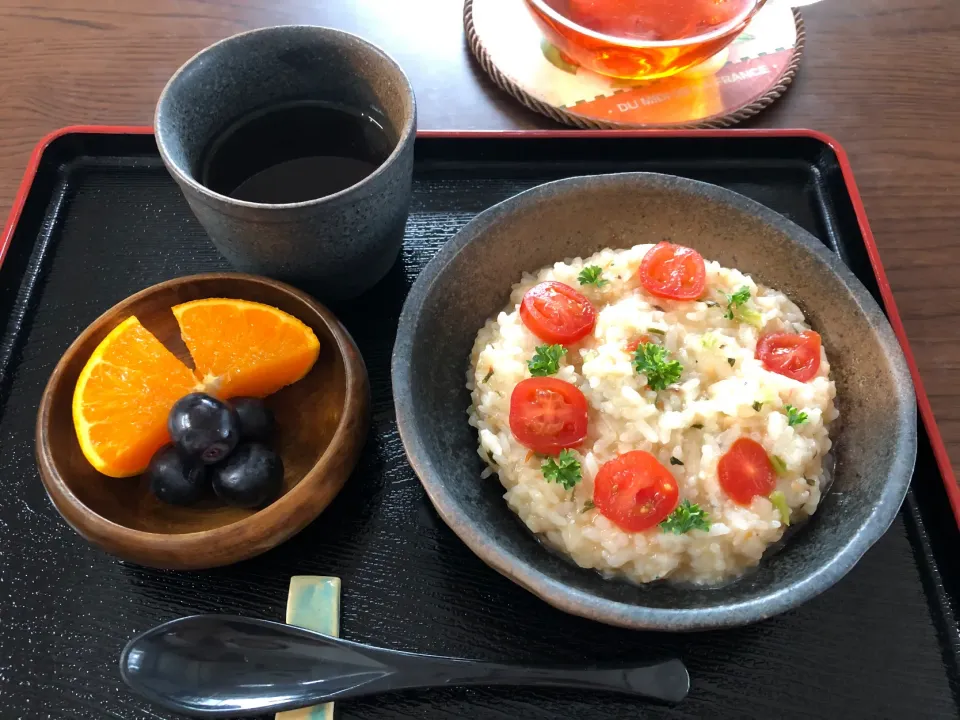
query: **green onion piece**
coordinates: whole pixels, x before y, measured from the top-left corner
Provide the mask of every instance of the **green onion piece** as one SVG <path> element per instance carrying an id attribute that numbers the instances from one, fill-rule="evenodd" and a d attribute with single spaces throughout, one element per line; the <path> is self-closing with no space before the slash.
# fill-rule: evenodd
<path id="1" fill-rule="evenodd" d="M 784 493 L 778 490 L 770 494 L 769 499 L 773 505 L 779 512 L 782 524 L 786 526 L 790 526 L 790 521 L 791 511 L 787 503 Z"/>
<path id="2" fill-rule="evenodd" d="M 787 468 L 784 460 L 778 456 L 775 455 L 771 455 L 770 458 L 771 463 L 777 475 L 782 476 L 786 474 Z"/>
<path id="3" fill-rule="evenodd" d="M 746 307 L 742 307 L 737 309 L 737 315 L 739 319 L 748 324 L 758 328 L 762 328 L 764 323 L 763 322 L 762 314 L 755 310 Z"/>

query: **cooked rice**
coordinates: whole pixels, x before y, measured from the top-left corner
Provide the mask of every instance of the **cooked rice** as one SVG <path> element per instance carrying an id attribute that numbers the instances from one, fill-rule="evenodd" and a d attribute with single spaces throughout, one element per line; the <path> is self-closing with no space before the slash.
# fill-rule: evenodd
<path id="1" fill-rule="evenodd" d="M 669 301 L 649 295 L 632 280 L 649 245 L 639 245 L 623 251 L 604 250 L 587 259 L 575 258 L 524 276 L 513 288 L 509 305 L 479 331 L 472 353 L 466 384 L 473 394 L 468 420 L 479 432 L 479 454 L 489 466 L 482 475 L 498 474 L 509 506 L 538 537 L 585 568 L 643 583 L 665 578 L 698 583 L 717 583 L 737 576 L 758 563 L 766 548 L 780 539 L 785 530 L 778 511 L 766 497 L 756 497 L 748 508 L 736 504 L 726 496 L 717 481 L 717 462 L 737 437 L 750 436 L 787 466 L 777 485 L 791 510 L 791 523 L 798 523 L 816 511 L 825 479 L 824 459 L 831 446 L 826 425 L 838 417 L 825 352 L 817 376 L 805 384 L 765 370 L 754 356 L 760 329 L 746 323 L 724 318 L 727 296 L 744 286 L 750 289 L 752 307 L 762 313 L 763 332 L 809 330 L 800 309 L 784 294 L 762 286 L 740 271 L 707 261 L 707 301 Z M 598 309 L 594 333 L 570 348 L 556 377 L 577 385 L 589 401 L 589 435 L 577 450 L 584 476 L 571 492 L 544 479 L 540 460 L 514 439 L 508 423 L 510 396 L 517 383 L 530 376 L 526 363 L 543 342 L 525 328 L 517 312 L 525 291 L 546 279 L 564 282 L 582 292 Z M 709 531 L 694 530 L 678 536 L 656 527 L 636 534 L 622 530 L 595 509 L 583 509 L 593 495 L 593 480 L 601 464 L 633 449 L 651 452 L 677 479 L 681 497 L 699 505 L 713 521 Z M 654 328 L 663 331 L 662 344 L 685 368 L 679 383 L 659 393 L 648 389 L 632 366 L 626 343 Z M 577 275 L 587 265 L 600 265 L 609 284 L 601 288 L 579 285 Z M 788 403 L 807 413 L 808 421 L 790 428 L 784 407 Z M 684 464 L 670 464 L 671 456 Z"/>

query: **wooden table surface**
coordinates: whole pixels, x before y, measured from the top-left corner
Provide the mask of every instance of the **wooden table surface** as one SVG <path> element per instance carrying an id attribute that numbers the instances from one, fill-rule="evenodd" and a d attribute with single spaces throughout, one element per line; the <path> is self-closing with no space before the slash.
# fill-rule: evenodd
<path id="1" fill-rule="evenodd" d="M 960 476 L 960 95 L 955 82 L 960 66 L 960 3 L 955 0 L 826 0 L 803 10 L 808 34 L 807 50 L 797 79 L 789 93 L 748 127 L 813 127 L 836 137 L 849 152 L 873 230 L 956 473 Z M 30 151 L 43 134 L 69 124 L 150 124 L 156 97 L 167 79 L 184 60 L 211 42 L 246 29 L 275 24 L 325 24 L 353 31 L 386 48 L 408 72 L 416 89 L 423 129 L 488 129 L 552 127 L 554 123 L 525 109 L 495 87 L 472 61 L 463 39 L 461 0 L 37 0 L 0 0 L 0 218 L 6 218 Z"/>

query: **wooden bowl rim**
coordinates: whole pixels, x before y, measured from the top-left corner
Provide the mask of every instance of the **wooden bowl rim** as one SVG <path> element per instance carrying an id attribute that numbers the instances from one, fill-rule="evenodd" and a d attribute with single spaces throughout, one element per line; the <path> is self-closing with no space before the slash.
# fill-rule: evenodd
<path id="1" fill-rule="evenodd" d="M 283 528 L 284 524 L 293 516 L 296 508 L 308 505 L 317 482 L 324 478 L 333 459 L 350 444 L 349 429 L 352 419 L 365 412 L 366 372 L 363 362 L 349 333 L 329 310 L 307 294 L 287 284 L 264 277 L 234 272 L 219 272 L 184 276 L 152 285 L 120 301 L 98 317 L 72 342 L 56 365 L 45 388 L 38 411 L 35 437 L 37 458 L 41 478 L 48 495 L 62 517 L 86 538 L 101 538 L 135 549 L 132 553 L 120 553 L 128 556 L 186 551 L 232 534 L 241 526 L 259 526 L 245 544 L 235 546 L 235 560 L 225 560 L 224 564 L 250 557 L 273 546 L 255 543 L 256 538 L 267 539 L 286 529 L 288 537 L 303 528 Z M 272 287 L 295 297 L 316 313 L 332 335 L 345 369 L 345 398 L 340 420 L 328 446 L 314 465 L 294 487 L 270 505 L 247 517 L 212 529 L 185 533 L 158 533 L 132 529 L 101 516 L 79 500 L 61 476 L 50 456 L 47 429 L 50 423 L 55 378 L 63 365 L 100 329 L 108 317 L 161 290 L 211 280 L 235 280 Z M 61 501 L 77 514 L 75 519 L 68 518 L 60 506 Z M 311 522 L 325 507 L 318 507 L 302 525 Z"/>

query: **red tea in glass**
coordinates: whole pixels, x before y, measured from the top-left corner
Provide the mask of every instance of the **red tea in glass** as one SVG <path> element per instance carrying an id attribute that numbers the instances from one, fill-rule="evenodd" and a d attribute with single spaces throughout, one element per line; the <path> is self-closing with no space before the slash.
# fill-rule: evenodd
<path id="1" fill-rule="evenodd" d="M 626 79 L 652 79 L 669 76 L 700 63 L 716 54 L 736 38 L 766 0 L 525 0 L 540 28 L 550 42 L 576 63 L 601 74 Z"/>

